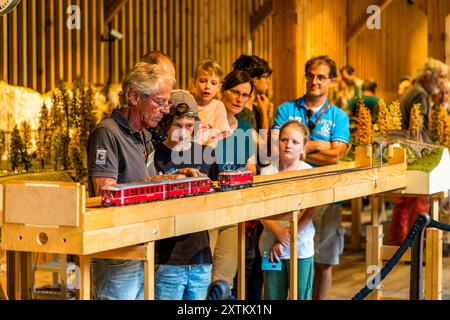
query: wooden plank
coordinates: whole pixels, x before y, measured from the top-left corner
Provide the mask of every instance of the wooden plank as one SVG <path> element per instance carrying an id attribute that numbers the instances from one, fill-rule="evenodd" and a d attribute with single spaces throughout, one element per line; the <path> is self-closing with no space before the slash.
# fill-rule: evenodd
<path id="1" fill-rule="evenodd" d="M 30 224 L 52 226 L 64 226 L 77 227 L 80 223 L 80 216 L 82 211 L 79 200 L 84 190 L 84 186 L 81 186 L 77 183 L 67 187 L 56 184 L 43 184 L 39 183 L 19 184 L 10 183 L 5 186 L 5 223 Z M 27 194 L 27 201 L 23 201 L 23 194 Z"/>
<path id="2" fill-rule="evenodd" d="M 35 90 L 38 90 L 38 84 L 37 86 L 38 81 L 37 66 L 37 28 L 37 5 L 36 0 L 32 0 L 28 2 L 28 9 L 30 13 L 30 21 L 31 22 L 27 23 L 28 27 L 28 34 L 30 35 L 28 38 L 29 43 L 28 46 L 31 49 L 26 53 L 29 57 L 29 65 L 28 70 L 29 86 Z"/>
<path id="3" fill-rule="evenodd" d="M 140 260 L 144 261 L 144 260 L 148 259 L 148 248 L 149 244 L 138 244 L 140 245 L 135 245 L 123 248 L 116 249 L 92 254 L 87 256 L 92 259 L 108 259 L 129 260 Z"/>
<path id="4" fill-rule="evenodd" d="M 94 62 L 94 64 L 91 64 L 90 69 L 89 80 L 85 83 L 97 83 L 97 74 L 98 68 L 101 64 L 96 64 L 97 60 L 97 55 L 100 50 L 100 36 L 97 29 L 98 9 L 98 1 L 90 1 L 90 8 L 89 6 L 90 13 L 88 17 L 89 22 L 90 36 L 89 56 L 90 60 Z"/>
<path id="5" fill-rule="evenodd" d="M 19 83 L 18 74 L 19 76 L 18 65 L 19 58 L 18 47 L 18 33 L 17 29 L 18 25 L 18 10 L 14 10 L 8 14 L 10 16 L 8 29 L 10 37 L 8 38 L 9 42 L 8 46 L 9 52 L 8 59 L 9 57 L 9 72 L 8 74 L 9 78 L 7 82 L 12 85 L 18 85 Z"/>
<path id="6" fill-rule="evenodd" d="M 59 227 L 59 228 L 39 226 L 29 226 L 14 224 L 5 224 L 3 230 L 4 240 L 2 244 L 6 250 L 37 252 L 47 252 L 63 254 L 89 255 L 94 253 L 101 252 L 148 242 L 169 237 L 174 236 L 174 217 L 149 221 L 111 228 L 85 232 L 77 231 L 69 227 Z M 44 244 L 38 240 L 43 236 L 49 240 Z"/>
<path id="7" fill-rule="evenodd" d="M 72 70 L 75 72 L 74 77 L 79 78 L 83 77 L 82 76 L 82 39 L 81 41 L 82 30 L 77 29 L 73 31 L 74 33 L 72 46 L 73 48 L 77 48 L 74 53 L 74 57 L 73 61 L 74 67 Z M 80 6 L 81 2 L 80 1 L 82 0 L 75 0 L 74 5 Z"/>
<path id="8" fill-rule="evenodd" d="M 139 0 L 134 0 L 134 3 L 133 16 L 131 20 L 133 24 L 132 33 L 140 36 L 135 36 L 134 38 L 135 42 L 133 46 L 134 50 L 133 63 L 133 65 L 139 61 L 142 55 L 143 55 L 141 51 L 142 35 L 142 31 L 140 17 L 141 13 L 140 2 Z"/>
<path id="9" fill-rule="evenodd" d="M 125 74 L 129 70 L 133 68 L 134 64 L 135 51 L 136 51 L 134 40 L 135 37 L 133 27 L 134 27 L 133 22 L 134 7 L 133 6 L 134 0 L 130 0 L 126 8 L 126 13 L 127 11 L 125 22 L 126 20 L 126 45 L 125 58 L 127 63 L 126 65 Z"/>
<path id="10" fill-rule="evenodd" d="M 145 1 L 141 1 L 141 5 L 142 23 L 142 55 L 143 55 L 147 54 L 150 50 L 148 49 L 149 41 L 149 34 L 148 21 L 149 17 L 148 6 L 148 1 L 143 0 Z M 175 31 L 178 32 L 178 31 L 179 30 Z"/>
<path id="11" fill-rule="evenodd" d="M 156 28 L 155 29 L 155 46 L 154 50 L 162 50 L 161 36 L 162 32 L 161 25 L 161 14 L 162 16 L 161 9 L 161 1 L 163 0 L 155 0 L 156 3 L 154 15 Z"/>
<path id="12" fill-rule="evenodd" d="M 72 64 L 73 54 L 72 46 L 73 42 L 72 37 L 73 30 L 68 29 L 65 25 L 64 31 L 65 30 L 66 30 L 64 39 L 65 57 L 64 70 L 65 68 L 64 73 L 68 82 L 71 83 L 73 82 L 73 62 Z M 64 8 L 66 8 L 71 5 L 71 4 L 70 0 L 65 0 L 64 3 Z M 65 13 L 65 9 L 64 12 L 64 16 L 66 16 Z"/>
<path id="13" fill-rule="evenodd" d="M 1 53 L 2 53 L 0 62 L 1 66 L 0 73 L 0 80 L 2 80 L 6 82 L 8 82 L 8 31 L 8 21 L 7 16 L 1 16 L 0 19 L 0 33 Z"/>
<path id="14" fill-rule="evenodd" d="M 97 82 L 102 84 L 105 83 L 105 43 L 100 41 L 101 36 L 105 34 L 105 24 L 103 23 L 104 19 L 104 1 L 99 1 L 97 10 L 99 18 L 97 21 L 97 45 L 98 51 L 97 55 L 98 77 Z M 114 71 L 114 67 L 118 65 L 117 64 L 112 66 Z M 115 44 L 114 49 L 118 48 Z"/>
<path id="15" fill-rule="evenodd" d="M 361 246 L 361 216 L 362 202 L 362 198 L 351 199 L 351 238 L 349 248 L 353 250 L 359 250 Z"/>
<path id="16" fill-rule="evenodd" d="M 290 242 L 290 275 L 289 296 L 290 300 L 298 300 L 298 256 L 297 254 L 298 240 L 297 236 L 298 232 L 298 217 L 299 211 L 293 211 L 291 214 L 291 218 L 290 235 L 291 233 Z"/>
<path id="17" fill-rule="evenodd" d="M 65 58 L 64 41 L 65 23 L 64 19 L 65 13 L 63 0 L 56 0 L 55 12 L 56 24 L 56 29 L 55 27 L 56 35 L 56 51 L 57 55 L 56 62 L 57 67 L 56 70 L 56 80 L 57 82 L 61 80 L 64 81 L 68 81 L 65 77 L 64 68 L 65 63 L 64 62 Z"/>
<path id="18" fill-rule="evenodd" d="M 238 279 L 238 290 L 237 294 L 239 300 L 246 300 L 246 288 L 245 255 L 245 236 L 246 238 L 245 231 L 245 222 L 243 222 L 238 224 L 238 275 L 237 273 Z"/>
<path id="19" fill-rule="evenodd" d="M 154 261 L 155 253 L 155 242 L 151 242 L 146 245 L 146 254 L 147 258 L 144 262 L 144 300 L 153 300 L 155 292 L 154 291 L 154 271 L 155 259 Z"/>
<path id="20" fill-rule="evenodd" d="M 426 229 L 426 248 L 425 252 L 426 256 L 425 267 L 425 300 L 442 300 L 442 231 L 434 228 Z"/>
<path id="21" fill-rule="evenodd" d="M 367 270 L 373 270 L 371 274 L 367 273 L 367 278 L 374 275 L 377 271 L 372 268 L 375 266 L 381 268 L 381 255 L 382 239 L 381 237 L 383 228 L 380 226 L 367 226 L 367 233 L 366 260 Z M 381 296 L 381 290 L 376 288 L 372 293 L 368 295 L 367 299 L 372 300 L 379 300 Z"/>
<path id="22" fill-rule="evenodd" d="M 26 87 L 28 87 L 28 71 L 27 73 L 28 63 L 27 59 L 28 57 L 28 46 L 27 42 L 28 34 L 27 26 L 29 22 L 28 19 L 27 0 L 24 0 L 17 9 L 19 16 L 18 34 L 20 35 L 19 40 L 19 68 L 20 75 L 19 78 L 19 85 Z"/>
<path id="23" fill-rule="evenodd" d="M 90 46 L 89 39 L 90 32 L 89 25 L 89 14 L 90 16 L 89 7 L 89 0 L 83 0 L 82 12 L 85 18 L 82 21 L 82 78 L 85 83 L 90 83 L 89 75 L 91 66 L 92 68 L 91 62 L 91 58 L 89 55 Z"/>
<path id="24" fill-rule="evenodd" d="M 89 257 L 85 256 L 80 256 L 79 259 L 80 276 L 80 280 L 79 299 L 82 300 L 90 300 L 91 296 L 91 273 L 90 268 L 91 260 Z"/>

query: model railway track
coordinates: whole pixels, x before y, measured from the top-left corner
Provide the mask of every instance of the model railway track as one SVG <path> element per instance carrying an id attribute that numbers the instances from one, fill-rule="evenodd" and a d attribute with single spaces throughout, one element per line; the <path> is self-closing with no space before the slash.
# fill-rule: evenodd
<path id="1" fill-rule="evenodd" d="M 269 180 L 268 181 L 254 182 L 252 187 L 256 187 L 270 185 L 277 183 L 284 182 L 300 180 L 304 180 L 330 176 L 338 174 L 336 173 L 342 174 L 361 171 L 369 169 L 371 169 L 371 167 L 370 167 L 364 166 L 366 167 L 362 167 L 345 169 L 337 171 L 332 171 L 321 173 L 317 173 L 306 175 L 291 177 L 282 178 Z"/>

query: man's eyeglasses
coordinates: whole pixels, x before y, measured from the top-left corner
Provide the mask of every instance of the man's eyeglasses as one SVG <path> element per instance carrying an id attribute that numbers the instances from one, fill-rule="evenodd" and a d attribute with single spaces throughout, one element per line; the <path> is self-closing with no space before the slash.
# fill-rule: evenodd
<path id="1" fill-rule="evenodd" d="M 161 101 L 159 101 L 155 99 L 149 95 L 145 94 L 142 95 L 147 99 L 149 99 L 151 100 L 158 105 L 158 106 L 161 110 L 166 109 L 171 107 L 173 105 L 169 102 Z"/>
<path id="2" fill-rule="evenodd" d="M 317 75 L 309 73 L 307 75 L 306 73 L 306 78 L 309 83 L 311 83 L 313 82 L 316 77 L 318 83 L 323 83 L 325 80 L 330 79 L 330 78 L 324 75 L 319 74 Z"/>
<path id="3" fill-rule="evenodd" d="M 242 97 L 243 100 L 248 100 L 251 96 L 251 95 L 246 93 L 242 93 L 236 90 L 230 89 L 231 90 L 227 90 L 232 94 L 232 96 L 236 99 L 240 97 Z"/>

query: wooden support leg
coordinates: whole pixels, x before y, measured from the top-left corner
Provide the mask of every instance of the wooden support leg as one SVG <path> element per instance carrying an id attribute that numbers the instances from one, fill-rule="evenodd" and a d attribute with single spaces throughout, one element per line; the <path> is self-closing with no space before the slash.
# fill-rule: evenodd
<path id="1" fill-rule="evenodd" d="M 91 296 L 91 279 L 90 266 L 91 258 L 86 256 L 80 256 L 79 263 L 80 273 L 79 278 L 80 276 L 79 286 L 80 284 L 79 293 L 79 299 L 82 300 L 90 300 Z"/>
<path id="2" fill-rule="evenodd" d="M 238 290 L 237 295 L 239 300 L 245 300 L 246 295 L 245 278 L 245 222 L 243 222 L 238 224 Z"/>
<path id="3" fill-rule="evenodd" d="M 290 250 L 290 278 L 289 294 L 290 300 L 298 300 L 298 290 L 297 286 L 298 282 L 298 260 L 297 249 L 298 245 L 297 241 L 298 227 L 298 211 L 293 211 L 291 219 L 291 224 L 290 229 L 291 227 Z"/>
<path id="4" fill-rule="evenodd" d="M 20 261 L 19 256 L 20 256 L 19 252 L 9 251 L 7 253 L 7 291 L 8 297 L 12 300 L 20 300 Z"/>
<path id="5" fill-rule="evenodd" d="M 434 228 L 429 228 L 426 232 L 426 250 L 425 283 L 425 296 L 426 300 L 442 300 L 442 253 L 443 255 L 442 246 L 442 239 L 443 235 L 442 231 Z M 431 218 L 435 220 L 439 220 L 439 199 L 433 197 L 431 208 Z"/>
<path id="6" fill-rule="evenodd" d="M 351 208 L 352 212 L 351 221 L 351 236 L 349 249 L 354 250 L 358 250 L 360 249 L 361 237 L 361 218 L 362 198 L 351 199 Z"/>
<path id="7" fill-rule="evenodd" d="M 32 260 L 31 253 L 27 252 L 20 252 L 20 274 L 21 300 L 32 300 L 32 291 L 31 293 L 32 285 Z"/>
<path id="8" fill-rule="evenodd" d="M 7 288 L 6 279 L 6 274 L 0 271 L 0 300 L 8 300 Z"/>
<path id="9" fill-rule="evenodd" d="M 380 270 L 382 261 L 381 256 L 381 248 L 383 241 L 382 242 L 383 226 L 367 226 L 366 237 L 367 237 L 366 254 L 366 265 L 367 279 L 375 274 Z M 371 294 L 368 295 L 367 299 L 374 300 L 379 300 L 381 297 L 381 288 L 379 287 L 374 289 Z"/>
<path id="10" fill-rule="evenodd" d="M 431 228 L 433 229 L 427 229 L 426 234 L 426 255 L 425 278 L 425 296 L 426 300 L 442 300 L 442 231 L 437 229 Z"/>
<path id="11" fill-rule="evenodd" d="M 154 268 L 155 264 L 154 256 L 155 252 L 155 242 L 151 242 L 147 244 L 146 260 L 144 260 L 144 300 L 154 300 L 155 289 L 155 272 Z"/>

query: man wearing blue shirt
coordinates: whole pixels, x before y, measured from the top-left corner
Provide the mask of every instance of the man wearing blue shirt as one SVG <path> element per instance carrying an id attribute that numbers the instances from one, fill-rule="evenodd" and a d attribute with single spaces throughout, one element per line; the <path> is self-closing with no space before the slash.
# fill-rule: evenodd
<path id="1" fill-rule="evenodd" d="M 348 146 L 350 133 L 349 128 L 349 119 L 345 112 L 328 101 L 328 94 L 335 81 L 337 74 L 336 63 L 327 56 L 319 56 L 308 60 L 305 66 L 306 88 L 306 94 L 301 98 L 281 104 L 278 108 L 273 129 L 278 130 L 286 121 L 294 120 L 305 123 L 310 131 L 310 137 L 307 146 L 307 154 L 306 161 L 313 166 L 320 166 L 336 164 L 339 158 L 345 154 Z M 344 229 L 340 226 L 342 209 L 339 205 L 332 204 L 317 209 L 314 220 L 315 230 L 315 268 L 313 298 L 321 300 L 327 298 L 332 282 L 332 265 L 339 265 L 339 255 L 343 252 L 344 234 Z"/>

